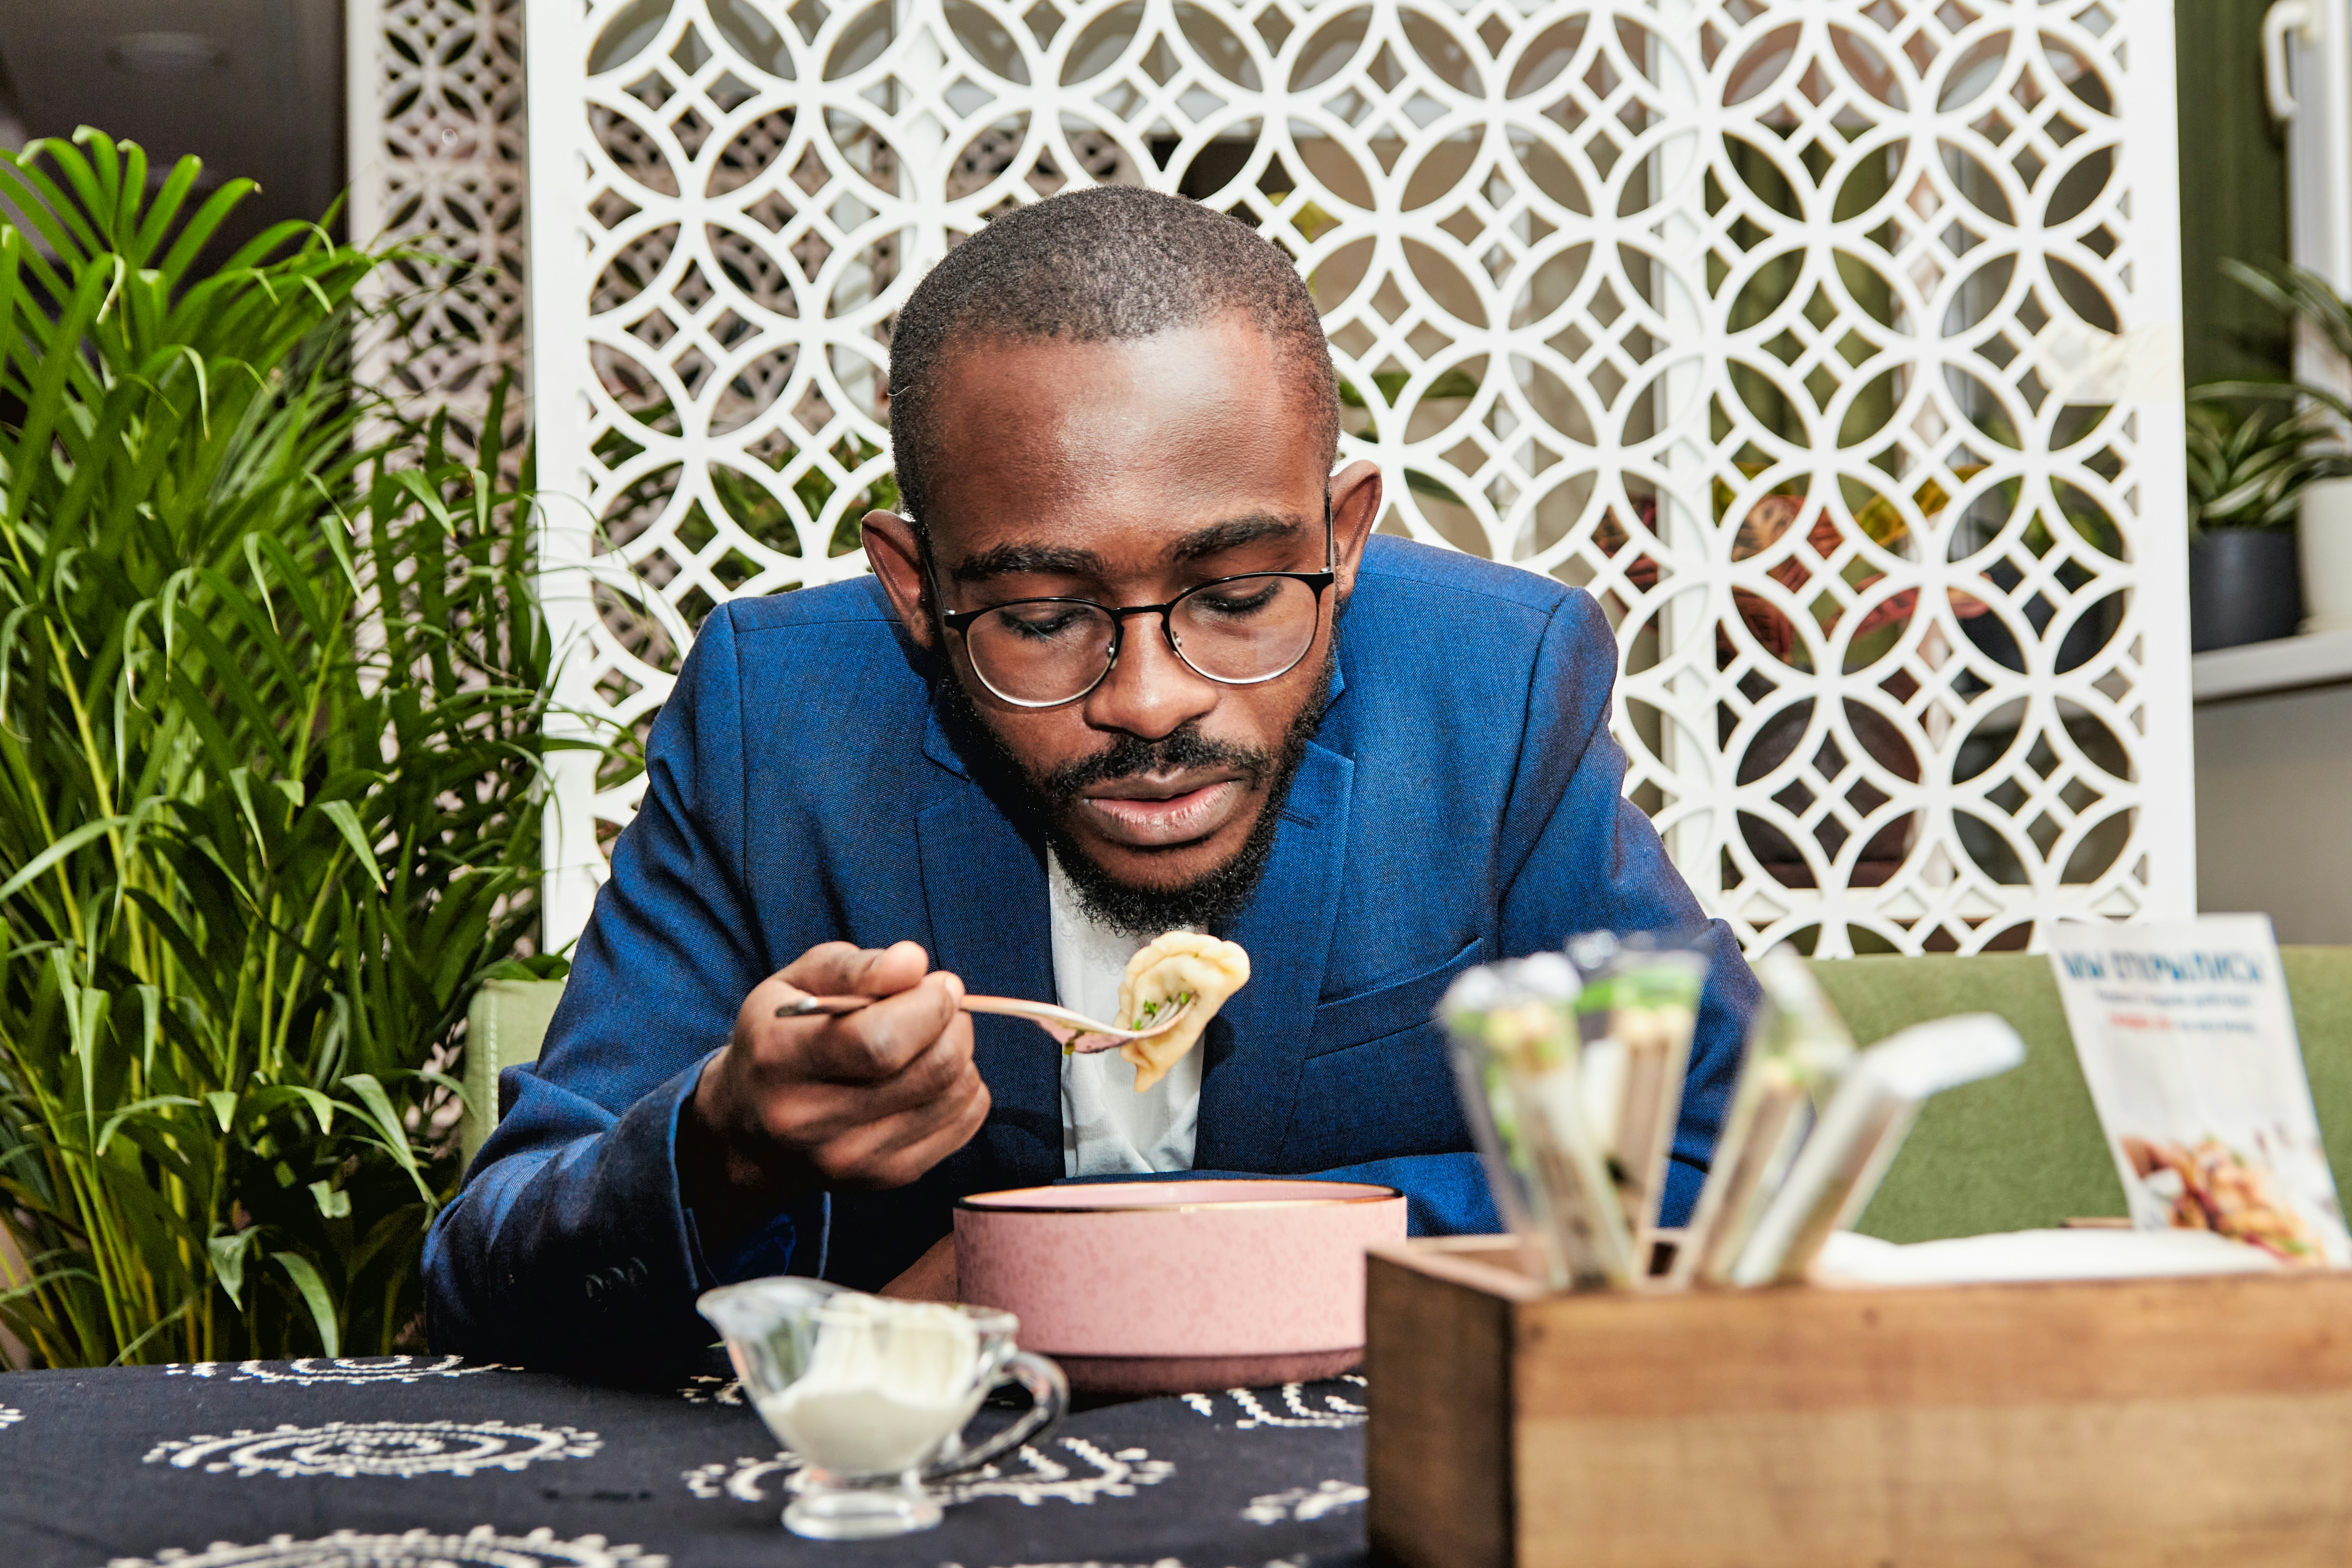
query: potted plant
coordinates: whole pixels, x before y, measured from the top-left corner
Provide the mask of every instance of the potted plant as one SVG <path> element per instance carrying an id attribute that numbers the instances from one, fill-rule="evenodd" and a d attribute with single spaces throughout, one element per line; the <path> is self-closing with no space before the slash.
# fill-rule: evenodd
<path id="1" fill-rule="evenodd" d="M 550 641 L 530 593 L 529 498 L 499 480 L 501 409 L 492 404 L 478 469 L 448 459 L 438 423 L 418 431 L 349 378 L 355 289 L 384 258 L 289 222 L 205 271 L 197 261 L 250 182 L 205 190 L 194 158 L 153 178 L 139 148 L 88 131 L 0 156 L 0 193 L 20 215 L 0 225 L 0 1327 L 47 1365 L 384 1353 L 414 1342 L 425 1224 L 457 1181 L 453 1067 L 473 988 L 527 959 L 536 924 Z"/>
<path id="2" fill-rule="evenodd" d="M 2352 470 L 2342 455 L 2319 449 L 2331 434 L 2323 408 L 2282 406 L 2247 394 L 2258 389 L 2239 386 L 2201 389 L 2188 411 L 2187 439 L 2189 500 L 2189 580 L 2192 652 L 2201 652 L 2292 636 L 2302 615 L 2295 523 L 2303 493 L 2315 479 Z M 2298 389 L 2284 385 L 2263 391 L 2280 399 L 2295 396 Z"/>
<path id="3" fill-rule="evenodd" d="M 2305 618 L 2300 630 L 2309 632 L 2352 629 L 2352 474 L 2332 473 L 2315 479 L 2303 491 L 2296 522 Z M 2305 325 L 2336 354 L 2352 381 L 2352 306 L 2322 277 L 2308 269 L 2291 267 L 2260 269 L 2232 261 L 2224 263 L 2224 271 L 2242 286 Z M 2334 392 L 2305 384 L 2297 392 L 2337 414 L 2339 440 L 2352 411 Z"/>

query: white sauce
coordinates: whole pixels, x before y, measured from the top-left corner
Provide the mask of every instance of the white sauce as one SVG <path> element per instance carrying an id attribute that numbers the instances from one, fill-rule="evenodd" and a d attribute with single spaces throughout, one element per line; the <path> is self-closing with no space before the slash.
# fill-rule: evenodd
<path id="1" fill-rule="evenodd" d="M 759 1413 L 795 1454 L 815 1468 L 844 1474 L 896 1473 L 922 1467 L 932 1459 L 942 1443 L 971 1421 L 987 1390 L 980 1384 L 980 1339 L 971 1318 L 951 1306 L 844 1295 L 829 1301 L 814 1314 L 819 1333 L 804 1375 L 780 1393 L 753 1396 Z"/>

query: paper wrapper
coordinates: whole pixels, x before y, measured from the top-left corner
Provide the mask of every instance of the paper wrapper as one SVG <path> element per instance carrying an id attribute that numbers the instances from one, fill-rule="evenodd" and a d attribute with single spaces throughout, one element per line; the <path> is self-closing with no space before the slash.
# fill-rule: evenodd
<path id="1" fill-rule="evenodd" d="M 1766 999 L 1753 1022 L 1743 1068 L 1717 1144 L 1708 1177 L 1684 1236 L 1671 1276 L 1673 1283 L 1725 1283 L 1792 1166 L 1799 1149 L 1856 1054 L 1851 1036 L 1800 957 L 1785 949 L 1768 954 L 1754 967 Z"/>
<path id="2" fill-rule="evenodd" d="M 1583 1051 L 1574 1007 L 1582 985 L 1573 967 L 1557 954 L 1473 969 L 1457 979 L 1438 1009 L 1450 1035 L 1465 1113 L 1486 1164 L 1499 1211 L 1543 1277 L 1558 1289 L 1626 1284 L 1636 1273 L 1633 1239 L 1604 1152 L 1589 1131 L 1584 1105 Z"/>
<path id="3" fill-rule="evenodd" d="M 1642 936 L 1622 941 L 1601 933 L 1571 939 L 1567 952 L 1584 981 L 1576 1004 L 1583 1051 L 1581 1072 L 1586 1124 L 1603 1153 L 1628 1226 L 1635 1238 L 1637 1264 L 1648 1259 L 1677 1129 L 1697 1007 L 1708 969 L 1708 955 L 1691 942 Z"/>

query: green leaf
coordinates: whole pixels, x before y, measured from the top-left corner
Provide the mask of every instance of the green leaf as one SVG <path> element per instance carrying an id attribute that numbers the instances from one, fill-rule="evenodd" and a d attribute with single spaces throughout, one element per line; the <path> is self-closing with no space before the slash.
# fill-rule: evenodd
<path id="1" fill-rule="evenodd" d="M 352 1212 L 352 1201 L 349 1193 L 333 1188 L 330 1181 L 322 1179 L 309 1184 L 309 1188 L 321 1215 L 330 1219 L 347 1218 Z"/>
<path id="2" fill-rule="evenodd" d="M 150 984 L 142 984 L 134 988 L 141 1003 L 141 1058 L 142 1072 L 152 1075 L 154 1068 L 155 1051 L 162 1039 L 163 992 L 159 987 Z"/>
<path id="3" fill-rule="evenodd" d="M 378 890 L 383 892 L 386 886 L 383 873 L 354 810 L 347 800 L 335 800 L 320 802 L 320 809 L 335 827 L 366 868 Z"/>
<path id="4" fill-rule="evenodd" d="M 229 770 L 228 781 L 251 830 L 255 847 L 266 854 L 267 841 L 249 789 L 250 769 L 242 766 Z"/>
<path id="5" fill-rule="evenodd" d="M 93 840 L 124 826 L 128 819 L 118 816 L 109 816 L 87 822 L 68 831 L 30 860 L 0 888 L 0 903 L 9 899 L 59 862 Z"/>
<path id="6" fill-rule="evenodd" d="M 434 1197 L 415 1161 L 405 1127 L 379 1080 L 368 1072 L 347 1075 L 341 1082 L 359 1098 L 368 1116 L 383 1135 L 383 1146 L 414 1180 L 418 1190 L 430 1205 Z"/>
<path id="7" fill-rule="evenodd" d="M 322 1279 L 310 1260 L 293 1252 L 278 1251 L 270 1255 L 292 1281 L 309 1308 L 325 1355 L 331 1358 L 341 1355 L 341 1335 L 331 1297 Z"/>
<path id="8" fill-rule="evenodd" d="M 290 1091 L 303 1100 L 310 1108 L 317 1120 L 320 1134 L 324 1135 L 331 1133 L 335 1103 L 327 1095 L 306 1085 L 290 1085 Z"/>
<path id="9" fill-rule="evenodd" d="M 215 1235 L 208 1239 L 206 1246 L 214 1275 L 232 1301 L 242 1311 L 241 1292 L 247 1257 L 258 1234 L 255 1229 L 232 1234 Z"/>
<path id="10" fill-rule="evenodd" d="M 237 1101 L 236 1094 L 225 1091 L 206 1092 L 204 1099 L 211 1106 L 224 1134 L 230 1131 Z"/>
<path id="11" fill-rule="evenodd" d="M 126 1120 L 150 1110 L 169 1107 L 202 1108 L 197 1101 L 184 1095 L 163 1095 L 148 1097 L 121 1107 L 114 1112 L 105 1122 L 92 1152 L 93 1157 L 103 1156 L 115 1133 Z"/>

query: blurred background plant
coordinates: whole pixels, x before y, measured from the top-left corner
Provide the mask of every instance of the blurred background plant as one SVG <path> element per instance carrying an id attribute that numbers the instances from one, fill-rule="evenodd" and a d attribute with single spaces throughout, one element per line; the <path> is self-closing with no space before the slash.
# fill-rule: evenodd
<path id="1" fill-rule="evenodd" d="M 2286 528 L 2294 526 L 2305 488 L 2315 481 L 2352 476 L 2352 455 L 2345 442 L 2352 407 L 2336 391 L 2306 380 L 2214 381 L 2191 388 L 2186 432 L 2192 539 L 2211 528 Z M 2229 258 L 2221 264 L 2223 275 L 2291 322 L 2302 322 L 2340 357 L 2352 361 L 2352 303 L 2346 302 L 2316 272 L 2283 263 L 2261 267 Z"/>
<path id="2" fill-rule="evenodd" d="M 2317 332 L 2339 355 L 2352 361 L 2352 307 L 2317 272 L 2284 263 L 2259 267 L 2234 258 L 2222 261 L 2221 272 L 2258 299 L 2290 319 L 2304 321 Z"/>
<path id="3" fill-rule="evenodd" d="M 2223 528 L 2285 528 L 2293 527 L 2304 489 L 2315 479 L 2352 473 L 2352 461 L 2332 447 L 2336 431 L 2326 393 L 2292 384 L 2221 383 L 2193 392 L 2186 424 L 2190 535 Z M 2305 397 L 2326 399 L 2296 406 L 2294 400 Z"/>
<path id="4" fill-rule="evenodd" d="M 349 378 L 354 288 L 383 260 L 308 225 L 278 225 L 201 274 L 196 260 L 251 184 L 205 185 L 193 158 L 153 183 L 140 148 L 88 131 L 0 159 L 0 191 L 23 221 L 0 229 L 0 1228 L 1 1322 L 39 1364 L 61 1364 L 388 1352 L 415 1339 L 423 1230 L 457 1181 L 451 1063 L 472 991 L 489 974 L 560 974 L 561 960 L 534 956 L 548 648 L 527 561 L 530 479 L 502 488 L 495 412 L 475 467 L 449 461 L 439 424 L 409 426 Z"/>

